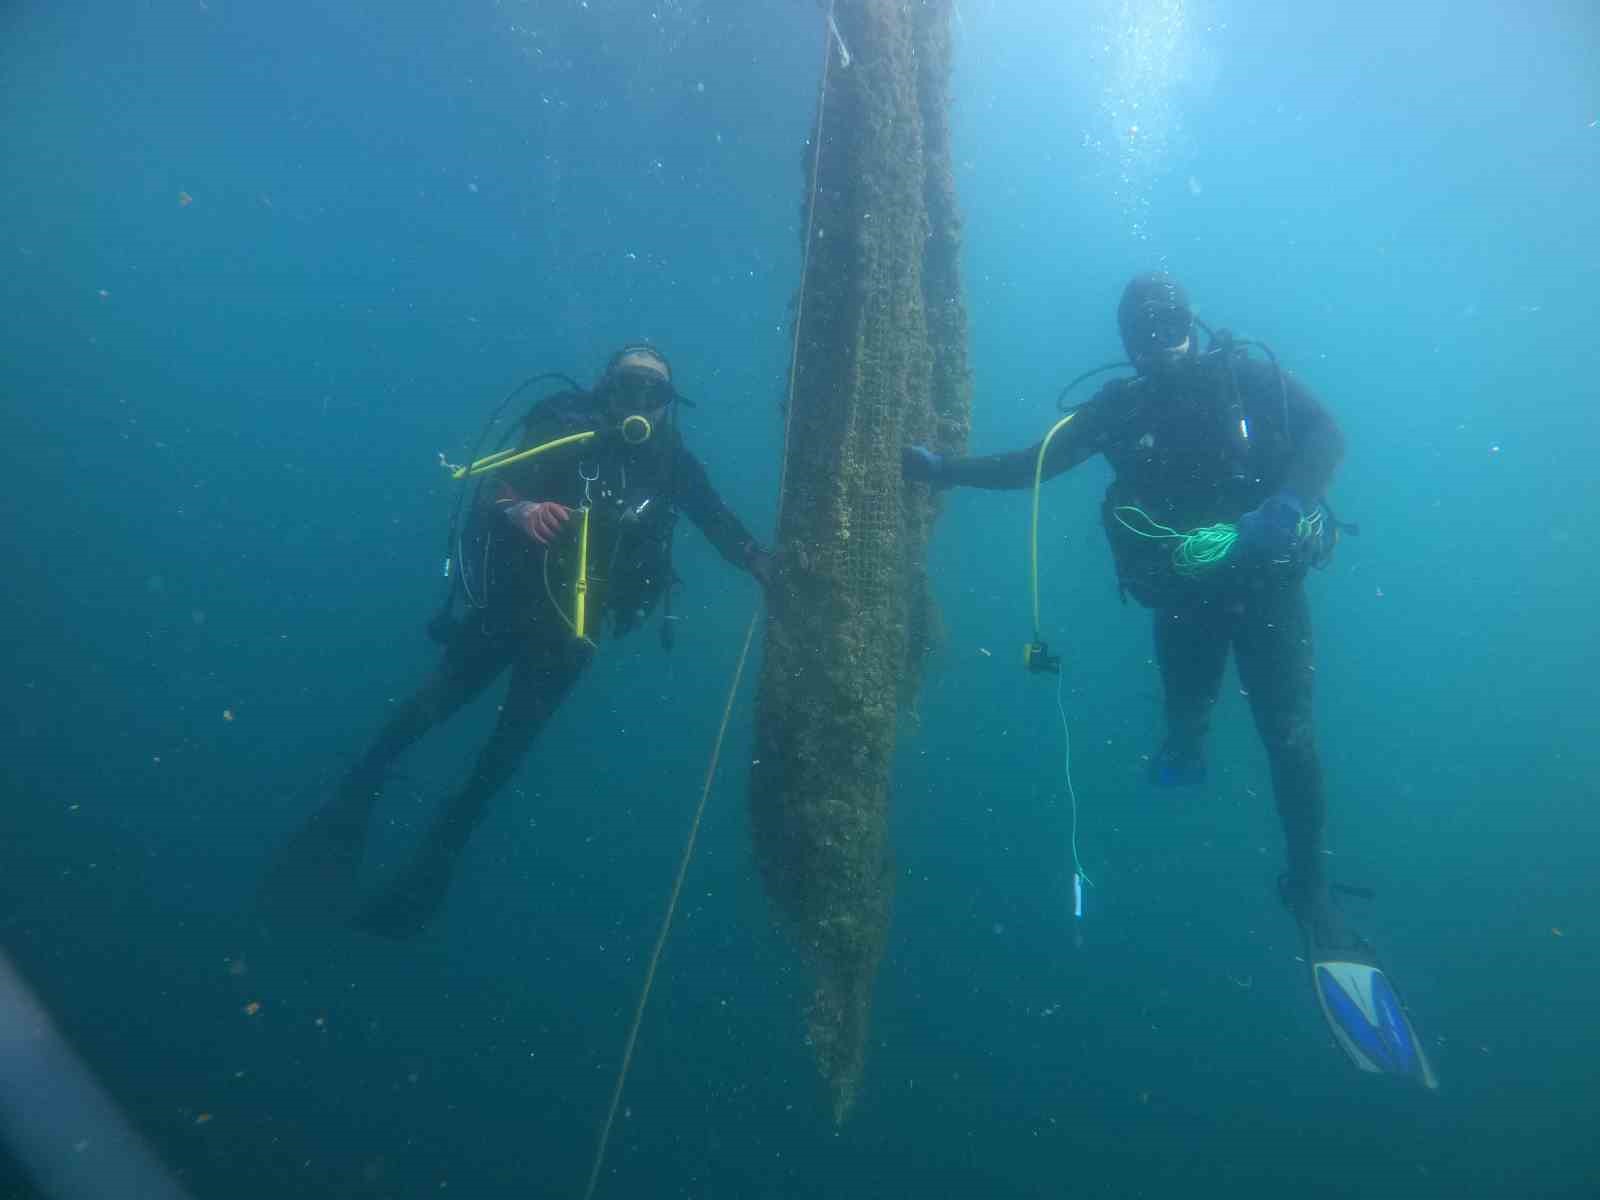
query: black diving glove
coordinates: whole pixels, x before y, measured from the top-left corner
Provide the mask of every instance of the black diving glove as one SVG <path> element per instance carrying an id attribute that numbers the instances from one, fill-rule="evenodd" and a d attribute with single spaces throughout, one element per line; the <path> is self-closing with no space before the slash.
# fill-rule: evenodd
<path id="1" fill-rule="evenodd" d="M 1280 491 L 1253 510 L 1242 515 L 1236 523 L 1237 537 L 1234 551 L 1242 557 L 1267 562 L 1294 561 L 1299 551 L 1299 525 L 1307 510 L 1299 497 L 1288 491 Z"/>
<path id="2" fill-rule="evenodd" d="M 902 477 L 907 481 L 926 483 L 934 487 L 945 486 L 945 457 L 922 446 L 909 446 L 901 448 Z"/>

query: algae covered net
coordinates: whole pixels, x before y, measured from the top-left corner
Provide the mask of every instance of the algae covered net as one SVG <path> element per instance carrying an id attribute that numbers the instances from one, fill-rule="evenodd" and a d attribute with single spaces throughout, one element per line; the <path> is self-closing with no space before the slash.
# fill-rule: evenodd
<path id="1" fill-rule="evenodd" d="M 773 589 L 758 698 L 750 802 L 756 853 L 774 908 L 816 975 L 806 1028 L 839 1121 L 848 1113 L 863 1074 L 873 980 L 887 939 L 892 883 L 888 838 L 889 779 L 898 719 L 916 690 L 935 624 L 923 561 L 936 504 L 927 487 L 901 482 L 901 447 L 919 442 L 946 453 L 964 450 L 969 425 L 970 395 L 948 118 L 950 0 L 838 0 L 833 58 L 823 74 L 815 146 L 806 148 L 806 266 L 798 303 L 784 490 L 777 537 L 778 586 Z"/>

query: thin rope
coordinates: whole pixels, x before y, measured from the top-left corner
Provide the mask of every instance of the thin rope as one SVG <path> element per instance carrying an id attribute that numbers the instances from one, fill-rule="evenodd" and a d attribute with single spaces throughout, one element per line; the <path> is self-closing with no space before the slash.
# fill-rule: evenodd
<path id="1" fill-rule="evenodd" d="M 816 123 L 813 138 L 813 157 L 807 211 L 807 220 L 802 260 L 802 269 L 791 348 L 791 365 L 788 379 L 778 501 L 775 529 L 781 526 L 785 498 L 791 429 L 798 365 L 798 352 L 803 320 L 809 262 L 811 255 L 820 165 L 823 123 L 834 40 L 838 35 L 834 17 L 834 3 L 829 1 Z"/>
<path id="2" fill-rule="evenodd" d="M 752 642 L 759 613 L 759 609 L 748 624 L 743 644 L 726 699 L 724 710 L 708 765 L 700 798 L 695 811 L 659 932 L 651 953 L 644 982 L 627 1036 L 624 1053 L 584 1195 L 586 1200 L 593 1196 L 604 1161 L 609 1138 L 620 1103 L 644 1014 L 696 844 L 734 703 Z"/>
<path id="3" fill-rule="evenodd" d="M 728 727 L 761 610 L 759 605 L 748 623 L 741 651 L 727 693 L 724 710 L 709 760 L 701 794 L 696 809 L 625 1042 L 624 1051 L 583 1198 L 591 1200 L 603 1168 L 610 1136 L 622 1097 L 641 1025 L 695 847 Z M 809 264 L 820 159 L 821 133 L 830 60 L 837 32 L 830 0 L 820 89 L 805 246 L 803 253 L 800 292 L 797 305 L 785 417 L 777 512 L 780 523 L 785 499 L 800 331 Z"/>
<path id="4" fill-rule="evenodd" d="M 1095 886 L 1094 882 L 1081 867 L 1077 842 L 1078 805 L 1071 773 L 1071 742 L 1069 725 L 1062 695 L 1065 672 L 1058 672 L 1058 682 L 1056 700 L 1063 730 L 1064 742 L 1064 772 L 1071 813 L 1070 844 L 1074 873 L 1091 887 Z"/>

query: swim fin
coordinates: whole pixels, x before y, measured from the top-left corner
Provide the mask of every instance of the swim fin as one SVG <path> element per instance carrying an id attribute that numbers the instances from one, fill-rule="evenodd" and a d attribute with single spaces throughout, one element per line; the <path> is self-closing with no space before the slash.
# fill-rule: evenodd
<path id="1" fill-rule="evenodd" d="M 381 786 L 362 779 L 345 785 L 337 796 L 316 812 L 275 855 L 258 889 L 258 903 L 270 911 L 285 915 L 292 913 L 321 917 L 354 908 L 357 885 L 357 873 L 365 846 L 367 826 Z"/>
<path id="2" fill-rule="evenodd" d="M 394 940 L 407 940 L 420 934 L 443 907 L 453 878 L 459 850 L 441 839 L 431 839 L 419 849 L 415 856 L 379 894 L 362 906 L 352 921 L 355 927 L 370 934 Z"/>
<path id="3" fill-rule="evenodd" d="M 1319 951 L 1308 931 L 1307 956 L 1319 1005 L 1337 1044 L 1361 1071 L 1410 1078 L 1432 1091 L 1438 1088 L 1438 1080 L 1395 990 L 1363 941 L 1355 937 L 1353 945 Z"/>

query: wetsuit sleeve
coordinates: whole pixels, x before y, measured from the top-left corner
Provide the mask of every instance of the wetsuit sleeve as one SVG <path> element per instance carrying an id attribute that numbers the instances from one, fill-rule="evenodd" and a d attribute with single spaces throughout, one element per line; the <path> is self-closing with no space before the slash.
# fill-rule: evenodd
<path id="1" fill-rule="evenodd" d="M 1336 470 L 1344 455 L 1344 437 L 1333 416 L 1307 388 L 1291 377 L 1286 376 L 1289 430 L 1292 449 L 1286 469 L 1284 487 L 1309 504 L 1321 499 L 1330 487 Z"/>
<path id="2" fill-rule="evenodd" d="M 503 521 L 512 507 L 528 499 L 539 500 L 545 498 L 535 494 L 531 495 L 524 489 L 536 480 L 528 473 L 523 473 L 514 486 L 510 477 L 515 468 L 511 468 L 495 477 L 486 478 L 477 498 L 478 507 L 483 513 L 490 514 Z"/>
<path id="3" fill-rule="evenodd" d="M 744 525 L 724 503 L 711 484 L 704 467 L 696 457 L 680 444 L 675 449 L 673 491 L 675 502 L 726 560 L 736 566 L 746 569 L 760 547 Z"/>
<path id="4" fill-rule="evenodd" d="M 504 517 L 512 507 L 527 499 L 505 481 L 496 481 L 494 488 L 485 488 L 483 504 L 490 510 Z"/>
<path id="5" fill-rule="evenodd" d="M 948 485 L 998 490 L 1024 488 L 1032 485 L 1041 444 L 1037 442 L 1026 449 L 992 455 L 949 459 L 945 461 L 942 481 Z M 1096 429 L 1096 408 L 1086 404 L 1075 412 L 1072 420 L 1058 430 L 1050 441 L 1043 467 L 1043 478 L 1050 479 L 1084 462 L 1100 450 Z"/>

